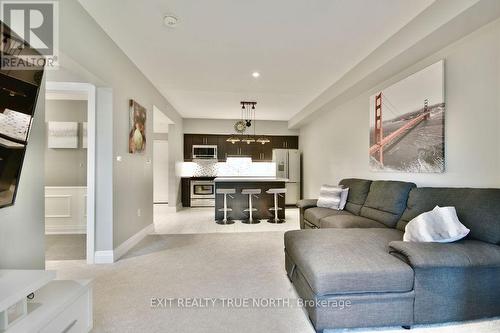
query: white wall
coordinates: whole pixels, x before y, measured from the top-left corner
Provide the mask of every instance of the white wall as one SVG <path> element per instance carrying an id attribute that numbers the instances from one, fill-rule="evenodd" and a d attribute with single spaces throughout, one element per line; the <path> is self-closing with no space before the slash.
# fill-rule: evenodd
<path id="1" fill-rule="evenodd" d="M 418 63 L 388 80 L 379 84 L 339 106 L 325 107 L 327 111 L 317 114 L 315 118 L 300 129 L 300 147 L 303 153 L 304 197 L 316 197 L 322 183 L 336 183 L 341 179 L 347 177 L 359 177 L 373 179 L 392 179 L 413 181 L 422 186 L 457 186 L 500 187 L 500 42 L 500 20 L 486 26 Z M 369 171 L 368 147 L 369 143 L 369 96 L 378 91 L 444 57 L 445 61 L 446 126 L 445 140 L 446 172 L 442 174 L 423 174 L 377 173 Z"/>
<path id="2" fill-rule="evenodd" d="M 193 134 L 234 134 L 234 125 L 237 120 L 219 119 L 204 119 L 186 118 L 183 122 L 184 133 Z M 292 130 L 288 129 L 288 122 L 284 121 L 262 121 L 256 120 L 256 135 L 298 135 L 298 130 Z M 248 134 L 253 134 L 253 126 L 248 130 Z"/>
<path id="3" fill-rule="evenodd" d="M 106 101 L 101 101 L 99 90 L 97 96 L 97 162 L 96 250 L 112 250 L 129 238 L 153 222 L 153 172 L 152 167 L 153 105 L 155 105 L 171 119 L 175 124 L 169 134 L 171 141 L 176 143 L 169 148 L 169 158 L 170 168 L 175 170 L 175 164 L 183 159 L 182 119 L 178 113 L 134 64 L 96 23 L 76 0 L 59 1 L 61 63 L 62 70 L 51 73 L 50 81 L 64 81 L 72 78 L 81 82 L 90 82 L 101 88 L 110 88 L 111 96 L 107 92 L 101 91 L 106 97 Z M 145 154 L 133 155 L 128 153 L 128 130 L 129 122 L 128 103 L 129 99 L 134 99 L 148 110 L 147 129 L 148 144 Z M 169 184 L 170 200 L 174 206 L 180 201 L 180 178 L 172 172 Z M 99 110 L 99 106 L 108 108 L 104 114 Z M 117 156 L 123 157 L 121 163 L 116 160 Z M 138 217 L 138 209 L 142 211 Z"/>
<path id="4" fill-rule="evenodd" d="M 45 186 L 45 234 L 85 234 L 87 229 L 86 227 L 87 215 L 87 190 L 86 186 Z"/>
<path id="5" fill-rule="evenodd" d="M 153 142 L 153 171 L 154 203 L 167 203 L 169 191 L 168 190 L 169 175 L 168 171 L 169 167 L 168 158 L 168 140 L 156 140 L 156 138 Z"/>
<path id="6" fill-rule="evenodd" d="M 45 186 L 86 186 L 87 180 L 87 149 L 82 148 L 82 123 L 87 121 L 87 101 L 77 100 L 46 100 L 45 123 L 52 121 L 65 121 L 78 122 L 79 139 L 77 149 L 55 149 L 49 148 L 46 142 L 45 157 Z"/>

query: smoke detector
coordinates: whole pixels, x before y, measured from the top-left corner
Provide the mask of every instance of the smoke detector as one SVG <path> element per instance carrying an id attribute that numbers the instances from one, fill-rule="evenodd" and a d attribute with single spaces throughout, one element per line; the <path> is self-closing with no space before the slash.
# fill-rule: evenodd
<path id="1" fill-rule="evenodd" d="M 168 14 L 164 16 L 163 21 L 164 25 L 170 28 L 175 28 L 178 24 L 178 19 L 175 15 L 171 14 Z"/>

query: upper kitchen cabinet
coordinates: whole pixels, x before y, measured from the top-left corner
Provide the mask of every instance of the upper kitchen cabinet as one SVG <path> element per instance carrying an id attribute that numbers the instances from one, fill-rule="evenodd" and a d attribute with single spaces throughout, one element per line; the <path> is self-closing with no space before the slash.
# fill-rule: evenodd
<path id="1" fill-rule="evenodd" d="M 191 161 L 193 157 L 192 152 L 194 146 L 200 145 L 217 146 L 217 159 L 220 161 L 225 161 L 227 157 L 238 156 L 252 157 L 252 160 L 257 161 L 272 161 L 272 150 L 277 148 L 284 149 L 298 149 L 298 136 L 266 136 L 271 142 L 263 145 L 258 143 L 247 144 L 243 142 L 233 143 L 235 144 L 226 141 L 231 135 L 189 134 L 184 134 L 184 161 Z"/>
<path id="2" fill-rule="evenodd" d="M 218 152 L 218 157 L 219 161 L 224 161 L 228 158 L 226 157 L 237 156 L 241 156 L 240 145 L 239 143 L 235 143 L 227 142 L 227 139 L 231 136 L 227 135 L 221 135 L 219 139 Z"/>
<path id="3" fill-rule="evenodd" d="M 272 148 L 277 149 L 298 149 L 299 147 L 299 140 L 298 136 L 273 136 L 271 142 Z"/>
<path id="4" fill-rule="evenodd" d="M 192 139 L 192 135 L 186 134 L 184 134 L 184 160 L 187 161 L 191 161 L 192 159 L 192 144 L 193 146 Z"/>
<path id="5" fill-rule="evenodd" d="M 219 135 L 203 134 L 184 134 L 184 161 L 191 161 L 193 158 L 192 152 L 193 150 L 193 146 L 219 146 Z"/>
<path id="6" fill-rule="evenodd" d="M 218 145 L 218 135 L 212 135 L 206 134 L 208 135 L 202 134 L 185 134 L 190 136 L 191 138 L 191 144 L 194 145 Z"/>
<path id="7" fill-rule="evenodd" d="M 223 154 L 223 159 L 221 160 L 225 161 L 228 157 L 252 157 L 252 146 L 254 145 L 249 145 L 243 142 L 239 142 L 235 143 L 227 142 L 226 139 L 230 136 L 228 136 L 224 138 L 224 144 L 220 145 L 219 148 L 221 151 L 222 156 Z"/>
<path id="8" fill-rule="evenodd" d="M 272 161 L 272 151 L 273 147 L 272 147 L 271 143 L 264 144 L 264 145 L 257 143 L 253 145 L 252 154 L 251 154 L 253 162 L 254 161 Z"/>
<path id="9" fill-rule="evenodd" d="M 219 135 L 218 138 L 218 151 L 217 153 L 218 157 L 218 161 L 225 161 L 227 156 L 226 155 L 226 146 L 232 143 L 230 143 L 226 141 L 230 136 L 228 135 Z"/>

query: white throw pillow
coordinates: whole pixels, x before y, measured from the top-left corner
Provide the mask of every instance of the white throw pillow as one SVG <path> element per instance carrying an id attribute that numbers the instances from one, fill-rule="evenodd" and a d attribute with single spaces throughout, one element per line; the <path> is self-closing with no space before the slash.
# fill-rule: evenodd
<path id="1" fill-rule="evenodd" d="M 436 206 L 433 210 L 419 215 L 410 221 L 406 226 L 403 240 L 410 242 L 434 242 L 445 243 L 457 241 L 465 237 L 471 231 L 459 221 L 456 211 L 454 207 L 442 207 Z"/>
<path id="2" fill-rule="evenodd" d="M 338 210 L 344 210 L 345 206 L 346 205 L 348 196 L 349 188 L 343 188 L 342 191 L 341 195 L 341 199 Z"/>
<path id="3" fill-rule="evenodd" d="M 329 208 L 338 210 L 341 202 L 341 197 L 343 189 L 341 186 L 322 185 L 320 190 L 320 194 L 317 203 L 317 207 Z"/>

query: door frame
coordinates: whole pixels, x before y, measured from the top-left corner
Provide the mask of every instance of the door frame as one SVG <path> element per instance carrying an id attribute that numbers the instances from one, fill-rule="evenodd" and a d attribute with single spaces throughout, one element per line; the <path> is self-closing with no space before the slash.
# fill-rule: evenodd
<path id="1" fill-rule="evenodd" d="M 96 87 L 88 83 L 66 82 L 58 82 L 46 81 L 46 93 L 57 93 L 82 95 L 86 96 L 87 104 L 87 201 L 86 246 L 86 260 L 88 264 L 93 264 L 95 255 L 95 195 L 96 181 L 95 176 L 96 154 Z"/>

